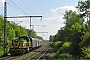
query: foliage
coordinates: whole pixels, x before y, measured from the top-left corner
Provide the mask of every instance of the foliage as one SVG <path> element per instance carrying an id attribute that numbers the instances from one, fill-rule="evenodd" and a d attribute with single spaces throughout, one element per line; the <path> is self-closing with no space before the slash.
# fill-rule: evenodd
<path id="1" fill-rule="evenodd" d="M 58 57 L 58 58 L 60 57 L 65 58 L 69 58 L 73 56 L 68 53 L 69 52 L 71 51 L 69 49 L 71 45 L 71 42 L 66 42 L 62 44 L 62 45 L 57 52 L 56 52 L 54 57 Z"/>
<path id="2" fill-rule="evenodd" d="M 65 53 L 66 51 L 66 53 L 70 51 L 69 48 L 70 50 L 71 42 L 66 42 L 64 43 L 63 43 L 61 48 L 59 49 L 59 53 Z"/>
<path id="3" fill-rule="evenodd" d="M 54 51 L 57 51 L 59 47 L 60 48 L 62 46 L 63 42 L 61 41 L 57 41 L 59 42 L 50 42 L 50 44 L 54 49 L 55 47 Z"/>
<path id="4" fill-rule="evenodd" d="M 38 36 L 35 38 L 42 40 L 43 40 L 43 38 L 39 36 Z"/>
<path id="5" fill-rule="evenodd" d="M 66 58 L 71 58 L 73 56 L 68 53 L 62 53 L 62 55 L 61 53 L 59 57 Z"/>
<path id="6" fill-rule="evenodd" d="M 75 7 L 79 10 L 77 11 L 84 12 L 83 15 L 84 16 L 89 15 L 87 13 L 89 12 L 90 6 L 90 0 L 87 0 L 83 1 L 78 1 L 78 5 Z"/>
<path id="7" fill-rule="evenodd" d="M 84 47 L 80 49 L 82 49 L 82 54 L 81 58 L 86 59 L 90 59 L 90 47 L 88 48 Z"/>
<path id="8" fill-rule="evenodd" d="M 0 55 L 1 57 L 4 53 L 3 47 L 1 45 L 0 47 Z"/>
<path id="9" fill-rule="evenodd" d="M 81 47 L 86 47 L 90 46 L 89 41 L 90 43 L 90 32 L 85 32 L 85 34 L 81 37 L 82 41 L 81 44 L 80 42 Z"/>
<path id="10" fill-rule="evenodd" d="M 52 42 L 54 41 L 54 36 L 50 35 L 49 39 L 51 43 Z"/>

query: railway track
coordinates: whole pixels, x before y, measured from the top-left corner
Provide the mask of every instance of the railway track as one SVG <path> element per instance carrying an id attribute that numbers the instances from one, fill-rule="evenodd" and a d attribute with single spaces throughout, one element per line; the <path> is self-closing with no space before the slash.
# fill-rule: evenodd
<path id="1" fill-rule="evenodd" d="M 20 56 L 16 56 L 10 57 L 12 56 L 8 56 L 0 58 L 0 60 L 12 60 L 19 57 Z"/>
<path id="2" fill-rule="evenodd" d="M 46 53 L 50 47 L 49 45 L 45 45 L 40 48 L 31 52 L 27 54 L 25 54 L 21 56 L 8 56 L 0 58 L 0 60 L 38 60 L 42 59 L 42 58 Z M 31 55 L 32 52 L 34 54 Z M 30 57 L 29 55 L 30 54 Z M 20 58 L 21 57 L 23 58 Z"/>
<path id="3" fill-rule="evenodd" d="M 38 53 L 32 56 L 25 60 L 41 60 L 42 58 L 46 53 L 50 47 L 49 45 L 46 45 L 45 48 L 40 51 L 38 51 Z"/>

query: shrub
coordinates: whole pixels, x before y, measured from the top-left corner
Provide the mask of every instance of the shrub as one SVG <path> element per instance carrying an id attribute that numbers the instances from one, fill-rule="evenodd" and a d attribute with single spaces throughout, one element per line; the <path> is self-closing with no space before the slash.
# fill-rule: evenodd
<path id="1" fill-rule="evenodd" d="M 70 49 L 69 49 L 71 45 L 71 42 L 66 42 L 62 44 L 62 47 L 61 48 L 59 48 L 59 50 L 55 53 L 55 57 L 58 57 L 58 58 L 62 56 L 64 57 L 64 55 L 65 55 L 65 57 L 68 57 L 72 55 L 69 54 Z M 66 54 L 66 55 L 65 54 Z"/>
<path id="2" fill-rule="evenodd" d="M 70 50 L 71 42 L 64 42 L 66 43 L 62 44 L 62 47 L 58 50 L 62 53 L 66 53 L 64 52 L 69 53 Z"/>
<path id="3" fill-rule="evenodd" d="M 0 58 L 4 53 L 3 48 L 4 47 L 0 46 Z"/>
<path id="4" fill-rule="evenodd" d="M 50 43 L 51 45 L 54 49 L 54 51 L 58 51 L 58 50 L 62 45 L 63 44 L 62 41 L 57 41 L 59 42 L 52 42 Z"/>
<path id="5" fill-rule="evenodd" d="M 73 58 L 71 57 L 73 56 L 68 53 L 63 53 L 59 55 L 59 57 L 64 58 Z"/>
<path id="6" fill-rule="evenodd" d="M 90 49 L 89 51 L 90 48 L 83 47 L 82 49 L 81 47 L 82 53 L 83 54 L 81 54 L 83 58 L 88 59 L 90 59 Z"/>

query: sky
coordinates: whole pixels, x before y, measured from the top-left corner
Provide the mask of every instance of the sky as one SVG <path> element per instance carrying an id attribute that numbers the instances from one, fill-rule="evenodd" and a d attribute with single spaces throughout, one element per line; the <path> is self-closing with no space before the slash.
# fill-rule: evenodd
<path id="1" fill-rule="evenodd" d="M 7 16 L 43 16 L 42 19 L 42 21 L 40 17 L 32 17 L 31 20 L 31 25 L 41 25 L 42 26 L 34 26 L 34 30 L 37 32 L 37 35 L 43 37 L 44 40 L 49 40 L 49 36 L 51 35 L 55 35 L 60 28 L 64 26 L 64 22 L 65 20 L 61 18 L 63 18 L 63 14 L 64 14 L 66 10 L 71 10 L 76 11 L 75 5 L 76 7 L 78 4 L 78 2 L 79 0 L 0 0 L 0 14 L 4 15 L 4 2 L 6 1 L 7 3 Z M 23 27 L 27 29 L 31 29 L 28 27 L 30 26 L 29 20 L 30 22 L 29 18 L 15 18 L 11 19 L 11 18 L 6 20 L 11 21 L 12 21 Z M 45 33 L 38 33 L 39 32 L 47 32 Z M 33 28 L 33 26 L 31 28 L 32 30 Z M 20 22 L 21 21 L 23 22 Z"/>

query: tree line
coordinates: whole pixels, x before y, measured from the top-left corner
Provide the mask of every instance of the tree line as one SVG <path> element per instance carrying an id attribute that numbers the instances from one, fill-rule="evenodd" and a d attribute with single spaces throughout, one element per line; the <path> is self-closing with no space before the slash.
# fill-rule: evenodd
<path id="1" fill-rule="evenodd" d="M 74 59 L 78 58 L 76 59 L 82 59 L 80 60 L 85 59 L 90 59 L 90 0 L 86 0 L 84 1 L 78 1 L 78 5 L 76 7 L 78 10 L 78 12 L 70 10 L 69 11 L 65 11 L 65 13 L 63 19 L 65 19 L 65 23 L 64 21 L 65 26 L 61 28 L 57 32 L 55 35 L 50 35 L 50 39 L 49 37 L 51 44 L 51 46 L 54 48 L 55 52 L 55 56 L 53 56 L 59 59 L 62 58 L 69 58 Z"/>

